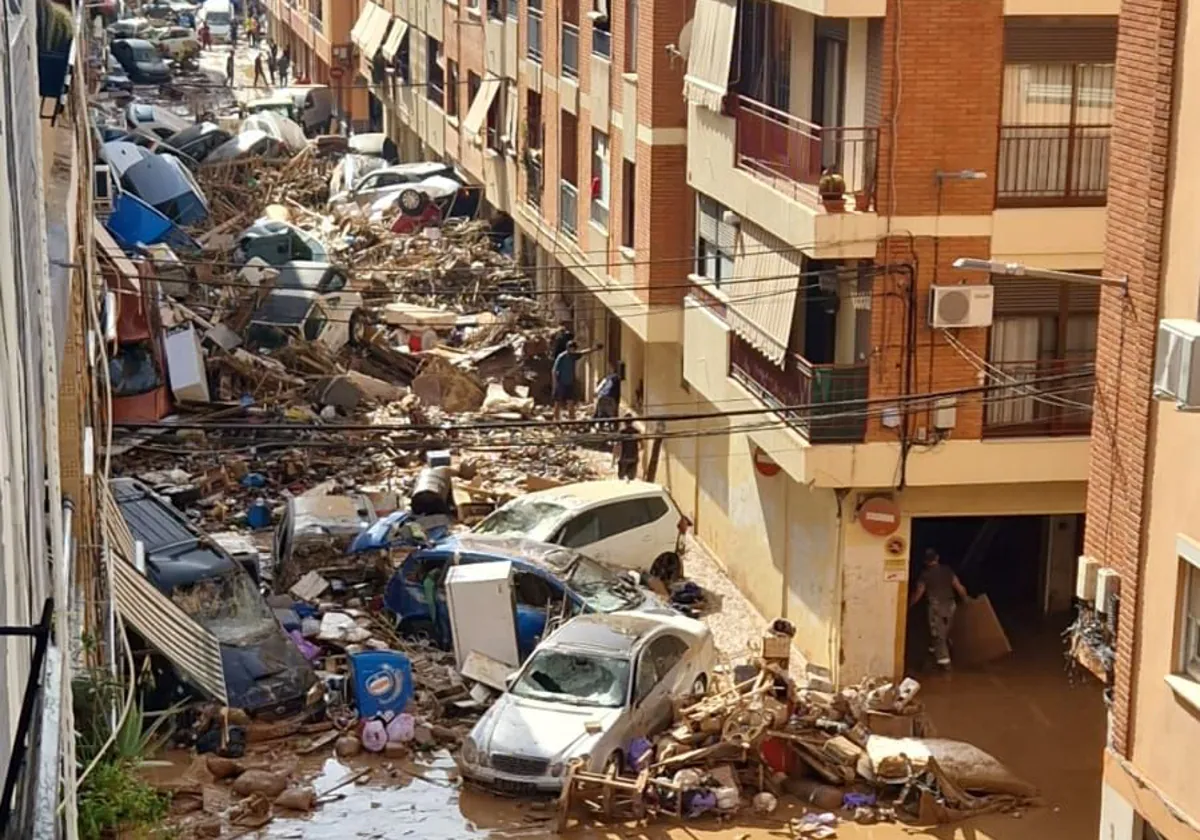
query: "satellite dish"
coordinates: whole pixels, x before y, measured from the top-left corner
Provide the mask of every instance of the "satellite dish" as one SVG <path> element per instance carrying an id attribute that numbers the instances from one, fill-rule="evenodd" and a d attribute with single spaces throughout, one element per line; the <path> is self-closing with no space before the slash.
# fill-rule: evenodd
<path id="1" fill-rule="evenodd" d="M 678 39 L 678 51 L 682 56 L 687 57 L 690 55 L 690 46 L 691 42 L 693 21 L 689 20 L 681 29 Z"/>

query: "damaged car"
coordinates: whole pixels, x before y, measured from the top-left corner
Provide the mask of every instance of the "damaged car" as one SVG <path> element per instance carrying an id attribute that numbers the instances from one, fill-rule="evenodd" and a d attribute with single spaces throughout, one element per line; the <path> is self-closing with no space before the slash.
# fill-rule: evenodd
<path id="1" fill-rule="evenodd" d="M 568 763 L 580 758 L 586 771 L 622 775 L 626 764 L 625 751 L 634 739 L 654 735 L 671 725 L 676 700 L 703 695 L 717 661 L 715 643 L 706 625 L 691 618 L 615 613 L 606 615 L 582 615 L 567 622 L 539 645 L 520 670 L 509 678 L 507 691 L 485 712 L 463 744 L 457 763 L 465 777 L 517 793 L 557 792 L 561 789 Z"/>
<path id="2" fill-rule="evenodd" d="M 180 131 L 168 137 L 166 142 L 173 148 L 187 155 L 198 162 L 203 161 L 211 152 L 231 139 L 233 135 L 216 124 L 211 122 L 199 122 Z"/>
<path id="3" fill-rule="evenodd" d="M 581 613 L 605 613 L 623 610 L 672 615 L 672 610 L 652 594 L 612 570 L 583 555 L 568 549 L 526 539 L 470 534 L 454 535 L 430 548 L 413 551 L 392 576 L 385 592 L 384 605 L 395 614 L 400 632 L 410 635 L 424 635 L 449 648 L 454 640 L 448 613 L 445 588 L 446 572 L 454 565 L 510 561 L 514 569 L 515 615 L 518 649 L 522 659 L 530 654 L 543 635 L 548 624 Z"/>
<path id="4" fill-rule="evenodd" d="M 281 591 L 285 591 L 310 572 L 316 572 L 324 577 L 357 582 L 369 576 L 369 565 L 360 557 L 347 554 L 354 541 L 377 521 L 376 511 L 370 499 L 364 495 L 309 494 L 289 498 L 284 514 L 275 531 L 274 550 L 276 561 L 276 575 Z"/>
<path id="5" fill-rule="evenodd" d="M 205 163 L 227 162 L 252 157 L 283 160 L 290 156 L 286 146 L 282 141 L 260 130 L 251 129 L 238 134 L 210 152 L 206 158 Z"/>
<path id="6" fill-rule="evenodd" d="M 482 191 L 479 187 L 466 186 L 453 179 L 440 176 L 435 176 L 396 192 L 387 193 L 371 205 L 370 218 L 379 221 L 396 214 L 391 226 L 391 232 L 404 235 L 416 233 L 426 228 L 439 226 L 451 219 L 469 219 L 474 217 L 478 210 Z"/>
<path id="7" fill-rule="evenodd" d="M 246 570 L 208 537 L 194 528 L 175 507 L 142 483 L 126 477 L 111 481 L 113 497 L 135 540 L 145 545 L 145 577 L 158 589 L 219 641 L 229 705 L 266 717 L 281 717 L 300 711 L 316 678 L 311 666 L 288 637 Z M 149 654 L 156 678 L 150 701 L 151 707 L 162 708 L 195 691 L 159 654 Z"/>
<path id="8" fill-rule="evenodd" d="M 251 316 L 248 340 L 252 347 L 268 350 L 284 347 L 292 340 L 321 343 L 330 351 L 335 353 L 347 344 L 360 342 L 369 324 L 369 319 L 364 309 L 362 296 L 356 292 L 344 291 L 323 295 L 315 291 L 290 288 L 275 288 L 267 295 L 262 304 Z"/>
<path id="9" fill-rule="evenodd" d="M 356 180 L 343 192 L 332 195 L 328 202 L 330 207 L 351 203 L 364 207 L 370 206 L 385 195 L 398 195 L 401 188 L 407 185 L 415 185 L 435 176 L 445 177 L 458 183 L 463 183 L 451 164 L 434 161 L 403 164 L 377 169 Z"/>
<path id="10" fill-rule="evenodd" d="M 136 85 L 160 85 L 171 81 L 172 75 L 168 66 L 151 43 L 145 40 L 133 38 L 113 41 L 110 47 L 111 53 L 124 70 L 130 80 Z"/>
<path id="11" fill-rule="evenodd" d="M 255 258 L 261 259 L 269 265 L 278 267 L 293 262 L 306 262 L 327 263 L 328 254 L 323 244 L 309 233 L 287 222 L 264 217 L 251 224 L 239 237 L 234 254 L 234 261 L 241 265 Z"/>

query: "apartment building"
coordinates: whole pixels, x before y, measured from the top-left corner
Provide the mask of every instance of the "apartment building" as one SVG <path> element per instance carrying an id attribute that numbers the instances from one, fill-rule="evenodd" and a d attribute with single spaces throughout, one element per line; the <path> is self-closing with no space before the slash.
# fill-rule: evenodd
<path id="1" fill-rule="evenodd" d="M 1128 280 L 1128 295 L 1106 294 L 1101 310 L 1096 403 L 1084 562 L 1099 565 L 1101 585 L 1084 590 L 1116 638 L 1109 677 L 1112 697 L 1108 743 L 1104 755 L 1101 830 L 1103 840 L 1195 840 L 1200 837 L 1200 788 L 1192 767 L 1200 742 L 1200 528 L 1196 521 L 1198 426 L 1196 381 L 1180 363 L 1194 354 L 1200 298 L 1200 258 L 1191 229 L 1200 207 L 1189 184 L 1196 165 L 1188 151 L 1200 128 L 1200 83 L 1185 71 L 1200 54 L 1200 36 L 1185 26 L 1184 5 L 1173 0 L 1127 0 L 1123 3 L 1118 57 L 1105 275 Z"/>
<path id="2" fill-rule="evenodd" d="M 268 36 L 283 49 L 290 48 L 292 59 L 292 79 L 306 77 L 316 84 L 325 84 L 336 90 L 340 113 L 347 115 L 356 131 L 372 129 L 368 95 L 364 85 L 356 82 L 355 49 L 351 34 L 365 0 L 264 0 L 268 16 Z M 382 113 L 376 112 L 376 122 L 381 123 Z"/>

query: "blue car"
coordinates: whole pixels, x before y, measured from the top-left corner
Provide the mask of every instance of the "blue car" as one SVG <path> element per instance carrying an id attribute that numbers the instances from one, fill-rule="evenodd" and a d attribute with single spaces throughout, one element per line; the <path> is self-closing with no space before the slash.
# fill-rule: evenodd
<path id="1" fill-rule="evenodd" d="M 453 644 L 443 580 L 450 565 L 509 561 L 513 564 L 518 648 L 522 660 L 530 654 L 542 638 L 550 616 L 635 610 L 670 615 L 674 612 L 658 598 L 612 570 L 579 553 L 563 547 L 522 538 L 466 533 L 446 539 L 434 546 L 413 551 L 389 581 L 384 598 L 385 606 L 396 615 L 401 633 L 412 635 L 424 634 L 446 648 Z"/>

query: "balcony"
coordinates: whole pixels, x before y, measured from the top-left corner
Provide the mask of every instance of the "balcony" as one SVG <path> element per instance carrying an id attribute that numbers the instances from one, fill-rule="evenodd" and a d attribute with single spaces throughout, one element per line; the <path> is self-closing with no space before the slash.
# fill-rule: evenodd
<path id="1" fill-rule="evenodd" d="M 823 170 L 828 169 L 841 173 L 846 183 L 846 207 L 862 213 L 870 210 L 874 202 L 880 129 L 871 127 L 822 127 L 744 96 L 736 96 L 736 117 L 735 166 L 751 174 L 792 199 L 815 205 L 820 202 L 818 186 Z"/>
<path id="2" fill-rule="evenodd" d="M 559 220 L 561 230 L 573 239 L 577 237 L 578 211 L 578 187 L 564 180 L 560 182 L 559 199 Z"/>
<path id="3" fill-rule="evenodd" d="M 543 171 L 540 163 L 529 160 L 526 164 L 526 201 L 532 207 L 540 211 L 542 204 L 543 182 Z"/>
<path id="4" fill-rule="evenodd" d="M 611 60 L 612 48 L 612 37 L 610 32 L 594 27 L 592 31 L 592 55 Z"/>
<path id="5" fill-rule="evenodd" d="M 1000 128 L 997 174 L 997 207 L 1096 206 L 1105 204 L 1109 165 L 1110 125 L 1008 125 Z"/>
<path id="6" fill-rule="evenodd" d="M 984 438 L 1051 436 L 1080 436 L 1090 434 L 1094 386 L 1094 358 L 991 363 L 988 384 L 1005 386 L 988 392 L 983 431 Z"/>
<path id="7" fill-rule="evenodd" d="M 729 376 L 770 406 L 809 406 L 808 410 L 779 412 L 781 417 L 812 443 L 858 443 L 864 440 L 866 428 L 865 408 L 868 391 L 868 364 L 813 364 L 797 354 L 789 354 L 782 369 L 768 360 L 737 334 L 730 333 Z M 855 407 L 852 402 L 862 400 L 862 406 Z M 829 407 L 823 409 L 820 403 L 830 403 Z"/>
<path id="8" fill-rule="evenodd" d="M 527 25 L 526 29 L 527 39 L 527 48 L 526 53 L 529 60 L 541 63 L 543 54 L 542 45 L 543 15 L 541 11 L 532 7 L 527 9 Z"/>
<path id="9" fill-rule="evenodd" d="M 315 33 L 323 34 L 323 20 L 320 14 L 311 10 L 309 13 L 309 23 Z"/>
<path id="10" fill-rule="evenodd" d="M 562 77 L 578 81 L 579 73 L 579 31 L 577 26 L 563 22 L 561 30 L 561 53 Z"/>

